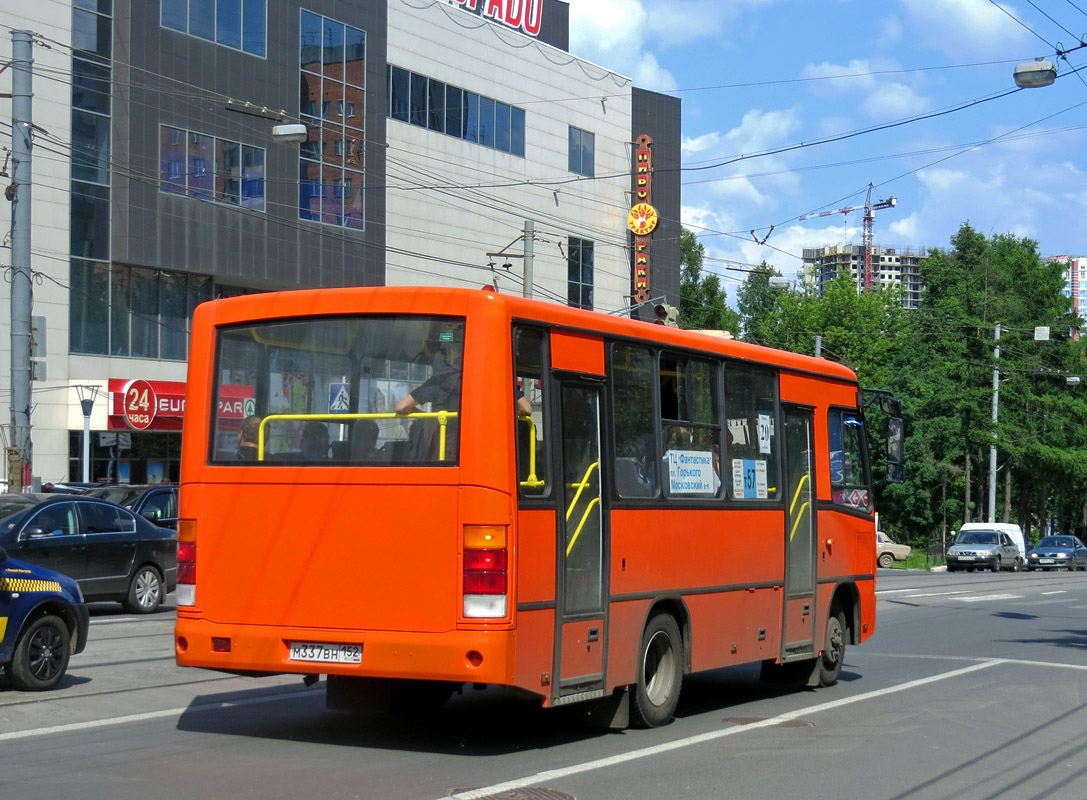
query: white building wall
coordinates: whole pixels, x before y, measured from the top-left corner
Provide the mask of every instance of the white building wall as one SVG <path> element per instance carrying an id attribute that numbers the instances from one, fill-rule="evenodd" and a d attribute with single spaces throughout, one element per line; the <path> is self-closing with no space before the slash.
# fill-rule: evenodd
<path id="1" fill-rule="evenodd" d="M 69 165 L 68 144 L 71 139 L 71 55 L 66 46 L 71 42 L 72 3 L 45 0 L 30 4 L 0 1 L 4 28 L 0 29 L 0 64 L 8 63 L 12 56 L 11 29 L 28 30 L 45 38 L 48 47 L 36 42 L 32 50 L 32 122 L 37 127 L 32 146 L 31 255 L 33 318 L 45 317 L 45 380 L 32 382 L 31 417 L 35 475 L 48 475 L 44 481 L 68 478 L 68 341 Z M 0 420 L 4 433 L 3 444 L 10 444 L 11 353 L 10 322 L 11 282 L 6 278 L 0 286 L 0 361 Z M 0 226 L 3 242 L 0 252 L 0 263 L 5 271 L 12 263 L 10 239 L 12 203 L 0 202 Z M 0 119 L 9 124 L 12 118 L 11 99 L 0 97 Z M 0 73 L 0 94 L 10 93 L 12 86 L 12 69 Z M 0 143 L 11 148 L 10 127 L 0 126 Z M 0 483 L 7 478 L 6 460 L 0 469 Z M 0 178 L 5 189 L 10 178 Z"/>
<path id="2" fill-rule="evenodd" d="M 522 259 L 511 259 L 510 276 L 500 267 L 506 259 L 486 257 L 489 252 L 522 253 L 521 235 L 526 218 L 535 225 L 534 293 L 537 298 L 566 303 L 568 270 L 565 254 L 568 235 L 594 241 L 594 306 L 601 311 L 628 306 L 631 282 L 626 227 L 631 176 L 631 80 L 450 6 L 439 4 L 420 9 L 401 0 L 389 0 L 388 63 L 526 110 L 525 159 L 391 119 L 387 121 L 388 157 L 387 222 L 388 284 L 415 285 L 482 286 L 495 281 L 486 263 L 492 259 L 498 266 L 498 290 L 505 293 L 522 293 Z M 569 125 L 595 134 L 595 179 L 581 179 L 569 171 Z"/>

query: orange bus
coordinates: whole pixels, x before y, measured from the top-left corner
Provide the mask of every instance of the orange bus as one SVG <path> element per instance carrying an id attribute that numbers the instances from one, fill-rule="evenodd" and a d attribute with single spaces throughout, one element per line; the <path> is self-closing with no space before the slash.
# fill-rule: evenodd
<path id="1" fill-rule="evenodd" d="M 684 674 L 731 665 L 761 662 L 765 678 L 815 686 L 836 682 L 847 644 L 859 644 L 874 633 L 876 546 L 862 395 L 855 374 L 838 363 L 489 291 L 382 287 L 268 293 L 220 300 L 199 306 L 194 317 L 182 452 L 176 657 L 178 664 L 249 675 L 298 673 L 310 682 L 327 675 L 327 704 L 333 708 L 382 706 L 392 702 L 442 702 L 464 686 L 499 685 L 534 693 L 546 707 L 591 700 L 610 725 L 656 726 L 672 720 Z"/>

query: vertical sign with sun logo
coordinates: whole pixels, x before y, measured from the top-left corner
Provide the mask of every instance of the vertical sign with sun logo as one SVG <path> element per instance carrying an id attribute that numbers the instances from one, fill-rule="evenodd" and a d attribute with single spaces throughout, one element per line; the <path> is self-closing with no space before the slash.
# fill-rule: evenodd
<path id="1" fill-rule="evenodd" d="M 634 257 L 633 272 L 633 303 L 644 303 L 650 299 L 650 255 L 651 235 L 658 222 L 657 212 L 652 205 L 652 138 L 642 133 L 636 140 L 634 151 L 634 204 L 628 215 L 628 226 L 634 235 L 633 253 Z"/>

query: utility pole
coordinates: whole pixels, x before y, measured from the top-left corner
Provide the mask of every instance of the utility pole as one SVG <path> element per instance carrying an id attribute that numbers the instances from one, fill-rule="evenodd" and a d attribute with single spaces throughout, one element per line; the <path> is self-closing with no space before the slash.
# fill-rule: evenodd
<path id="1" fill-rule="evenodd" d="M 998 363 L 1000 355 L 999 343 L 1001 332 L 1001 326 L 998 322 L 995 327 L 995 337 L 993 383 L 992 410 L 993 442 L 990 446 L 989 473 L 989 489 L 988 498 L 987 521 L 991 523 L 995 522 L 997 471 L 997 453 L 996 442 L 997 436 L 996 427 L 998 419 L 999 399 L 999 374 Z"/>
<path id="2" fill-rule="evenodd" d="M 525 220 L 524 225 L 523 257 L 524 259 L 523 270 L 523 297 L 532 299 L 533 293 L 534 225 L 533 220 Z"/>
<path id="3" fill-rule="evenodd" d="M 10 307 L 11 365 L 11 437 L 8 450 L 8 492 L 21 492 L 29 485 L 32 465 L 32 450 L 30 421 L 32 285 L 31 280 L 31 195 L 32 175 L 31 162 L 33 34 L 29 31 L 16 29 L 12 34 L 13 51 L 12 68 L 12 147 L 13 181 L 4 194 L 12 204 L 11 238 L 12 270 Z"/>

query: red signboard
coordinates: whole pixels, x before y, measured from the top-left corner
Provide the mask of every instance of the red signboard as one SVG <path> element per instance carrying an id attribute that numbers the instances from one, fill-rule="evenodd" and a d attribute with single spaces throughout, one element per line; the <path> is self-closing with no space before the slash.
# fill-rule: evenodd
<path id="1" fill-rule="evenodd" d="M 542 22 L 543 0 L 457 0 L 458 4 L 465 9 L 505 25 L 511 28 L 520 30 L 531 36 L 539 35 Z"/>
<path id="2" fill-rule="evenodd" d="M 109 400 L 108 430 L 181 431 L 184 416 L 186 383 L 182 382 L 133 379 L 108 379 Z M 247 385 L 223 385 L 220 389 L 219 418 L 226 421 L 234 421 L 234 426 L 249 413 L 253 413 L 254 388 Z"/>

